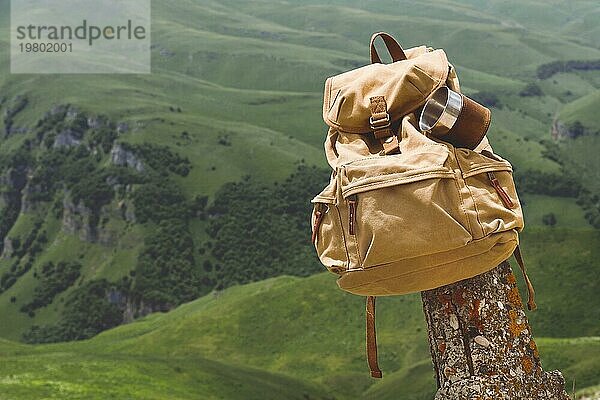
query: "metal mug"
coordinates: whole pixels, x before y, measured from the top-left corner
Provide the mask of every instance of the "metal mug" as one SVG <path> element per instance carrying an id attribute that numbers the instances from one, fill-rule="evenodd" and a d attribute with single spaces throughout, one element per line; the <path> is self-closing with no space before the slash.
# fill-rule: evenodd
<path id="1" fill-rule="evenodd" d="M 475 149 L 483 139 L 489 127 L 491 116 L 490 110 L 471 99 L 444 86 L 436 90 L 425 104 L 421 113 L 419 121 L 419 127 L 421 131 L 450 143 L 457 147 L 463 147 L 471 149 Z"/>

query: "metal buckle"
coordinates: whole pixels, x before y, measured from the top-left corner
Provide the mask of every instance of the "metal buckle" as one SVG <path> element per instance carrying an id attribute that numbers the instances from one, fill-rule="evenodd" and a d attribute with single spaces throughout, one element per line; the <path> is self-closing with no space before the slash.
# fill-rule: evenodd
<path id="1" fill-rule="evenodd" d="M 386 113 L 386 115 L 384 119 L 373 120 L 373 119 L 372 115 L 369 119 L 370 126 L 373 130 L 377 130 L 384 129 L 390 126 L 390 117 L 388 113 Z"/>

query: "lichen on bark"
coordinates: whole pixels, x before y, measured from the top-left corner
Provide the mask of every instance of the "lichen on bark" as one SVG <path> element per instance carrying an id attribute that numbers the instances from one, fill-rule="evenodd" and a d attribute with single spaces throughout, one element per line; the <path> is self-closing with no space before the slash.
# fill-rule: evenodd
<path id="1" fill-rule="evenodd" d="M 479 400 L 520 399 L 548 399 L 557 400 L 570 399 L 564 390 L 564 379 L 559 371 L 543 372 L 538 352 L 511 267 L 506 261 L 492 270 L 478 276 L 422 293 L 423 307 L 427 322 L 430 347 L 438 388 L 435 400 L 450 400 L 475 399 Z"/>

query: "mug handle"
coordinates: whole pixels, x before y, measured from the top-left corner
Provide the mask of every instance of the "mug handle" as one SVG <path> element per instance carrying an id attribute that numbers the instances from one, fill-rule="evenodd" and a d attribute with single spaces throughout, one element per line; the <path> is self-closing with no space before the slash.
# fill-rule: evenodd
<path id="1" fill-rule="evenodd" d="M 403 49 L 400 45 L 392 36 L 387 33 L 383 32 L 377 32 L 372 35 L 370 42 L 370 58 L 372 64 L 377 63 L 382 63 L 380 58 L 375 47 L 375 41 L 378 37 L 382 38 L 387 49 L 392 58 L 393 62 L 395 62 L 407 59 Z"/>

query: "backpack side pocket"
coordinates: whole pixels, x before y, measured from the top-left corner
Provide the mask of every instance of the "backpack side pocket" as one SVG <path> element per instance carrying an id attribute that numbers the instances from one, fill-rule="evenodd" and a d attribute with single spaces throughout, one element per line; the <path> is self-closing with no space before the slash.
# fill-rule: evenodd
<path id="1" fill-rule="evenodd" d="M 479 225 L 480 231 L 473 236 L 478 239 L 489 235 L 514 229 L 519 232 L 523 229 L 524 223 L 521 206 L 517 194 L 512 174 L 512 167 L 509 162 L 492 153 L 481 154 L 465 149 L 457 149 L 456 155 L 462 171 L 463 177 L 473 202 L 473 208 L 477 214 L 471 212 L 471 218 L 476 218 L 472 225 Z"/>
<path id="2" fill-rule="evenodd" d="M 329 271 L 340 274 L 348 269 L 348 262 L 349 258 L 340 210 L 336 204 L 336 180 L 333 178 L 329 185 L 318 195 L 312 200 L 313 208 L 311 219 L 312 234 L 311 239 L 321 262 Z"/>

